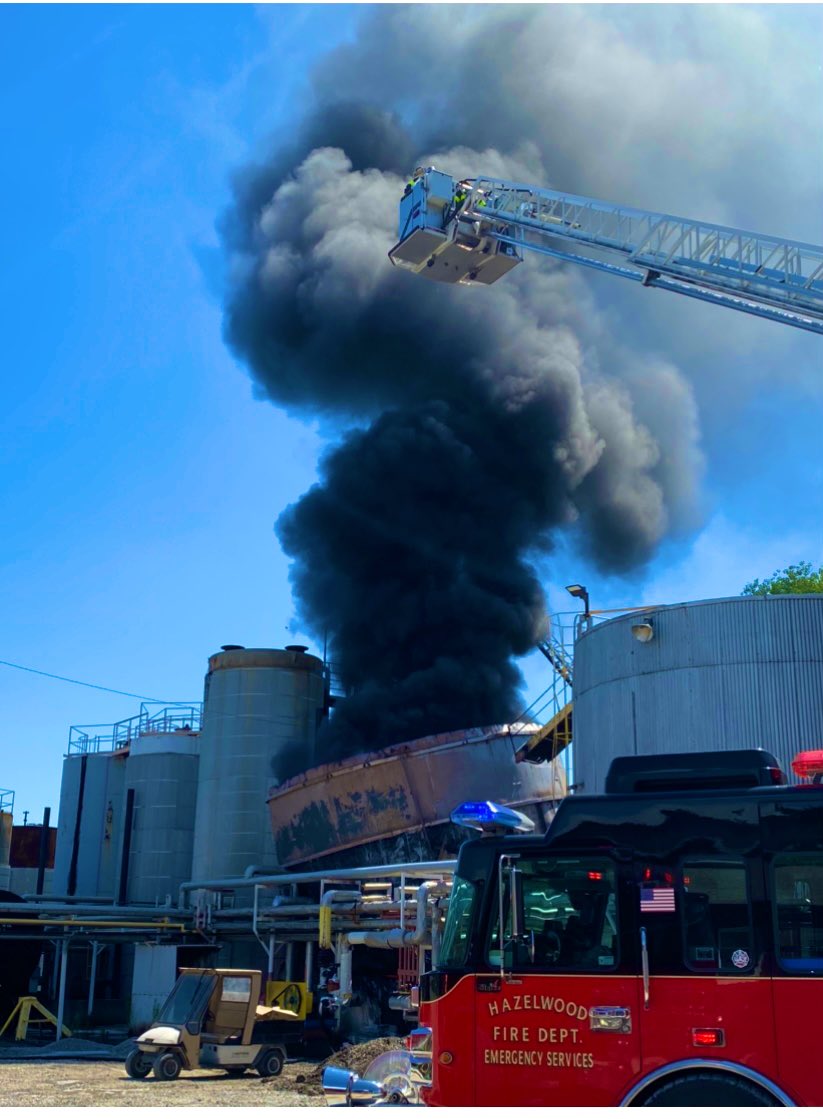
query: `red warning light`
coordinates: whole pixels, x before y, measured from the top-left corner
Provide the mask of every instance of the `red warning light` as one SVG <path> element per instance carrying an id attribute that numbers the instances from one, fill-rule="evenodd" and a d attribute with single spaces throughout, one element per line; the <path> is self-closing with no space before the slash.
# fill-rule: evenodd
<path id="1" fill-rule="evenodd" d="M 650 867 L 646 867 L 643 871 L 643 875 L 642 876 L 644 881 L 651 881 L 652 877 L 652 871 Z"/>
<path id="2" fill-rule="evenodd" d="M 698 1046 L 723 1046 L 725 1042 L 724 1030 L 716 1028 L 696 1028 L 692 1030 L 693 1045 Z"/>
<path id="3" fill-rule="evenodd" d="M 792 769 L 796 776 L 802 779 L 808 779 L 820 776 L 823 772 L 823 750 L 812 750 L 810 751 L 804 751 L 796 755 L 792 762 Z"/>
<path id="4" fill-rule="evenodd" d="M 603 872 L 597 871 L 589 871 L 587 874 L 588 879 L 592 881 L 599 881 L 603 879 Z"/>

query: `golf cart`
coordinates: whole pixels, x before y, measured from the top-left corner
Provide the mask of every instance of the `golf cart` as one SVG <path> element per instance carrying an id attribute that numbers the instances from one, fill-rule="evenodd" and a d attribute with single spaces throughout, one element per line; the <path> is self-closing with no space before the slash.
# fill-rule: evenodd
<path id="1" fill-rule="evenodd" d="M 251 1067 L 264 1077 L 280 1075 L 286 1059 L 286 1045 L 302 1040 L 303 1023 L 294 1011 L 259 1005 L 262 977 L 259 971 L 227 969 L 183 968 L 155 1023 L 136 1039 L 137 1048 L 126 1057 L 125 1069 L 130 1078 L 143 1079 L 153 1071 L 156 1080 L 176 1079 L 182 1069 L 223 1069 L 230 1075 L 241 1075 Z"/>

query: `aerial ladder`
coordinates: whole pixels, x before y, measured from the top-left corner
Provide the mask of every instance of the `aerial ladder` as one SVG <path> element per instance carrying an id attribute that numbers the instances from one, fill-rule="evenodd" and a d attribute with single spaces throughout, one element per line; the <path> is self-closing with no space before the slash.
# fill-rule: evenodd
<path id="1" fill-rule="evenodd" d="M 616 205 L 612 203 L 488 177 L 456 180 L 446 173 L 431 167 L 417 170 L 400 203 L 398 243 L 388 253 L 394 264 L 438 282 L 488 285 L 505 276 L 531 252 L 590 267 L 617 276 L 807 330 L 823 335 L 823 247 L 700 221 Z"/>
<path id="2" fill-rule="evenodd" d="M 616 205 L 608 202 L 484 176 L 459 180 L 433 167 L 417 168 L 399 204 L 399 241 L 388 253 L 393 264 L 438 282 L 488 286 L 503 277 L 533 252 L 595 269 L 631 280 L 823 335 L 823 247 L 719 225 Z M 553 666 L 561 696 L 556 696 L 552 716 L 516 753 L 517 761 L 553 761 L 572 739 L 571 665 L 561 645 L 548 638 L 537 645 Z"/>

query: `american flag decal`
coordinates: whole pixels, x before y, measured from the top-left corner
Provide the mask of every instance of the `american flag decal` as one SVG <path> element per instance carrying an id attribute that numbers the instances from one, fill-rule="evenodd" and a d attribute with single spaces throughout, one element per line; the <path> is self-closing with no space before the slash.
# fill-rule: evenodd
<path id="1" fill-rule="evenodd" d="M 640 913 L 669 912 L 675 912 L 675 893 L 673 887 L 640 887 Z"/>

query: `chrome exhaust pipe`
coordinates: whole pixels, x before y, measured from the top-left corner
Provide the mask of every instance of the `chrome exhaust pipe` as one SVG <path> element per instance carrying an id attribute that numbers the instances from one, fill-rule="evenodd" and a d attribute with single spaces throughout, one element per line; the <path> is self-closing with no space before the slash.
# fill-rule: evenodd
<path id="1" fill-rule="evenodd" d="M 350 1070 L 331 1067 L 324 1070 L 322 1082 L 326 1105 L 331 1106 L 369 1106 L 383 1099 L 383 1090 L 379 1083 L 363 1079 Z"/>

